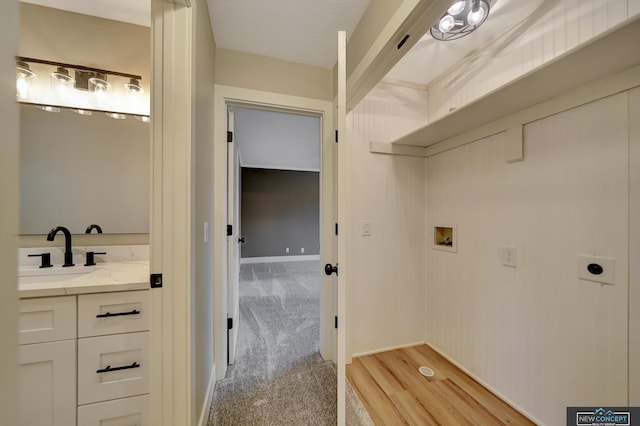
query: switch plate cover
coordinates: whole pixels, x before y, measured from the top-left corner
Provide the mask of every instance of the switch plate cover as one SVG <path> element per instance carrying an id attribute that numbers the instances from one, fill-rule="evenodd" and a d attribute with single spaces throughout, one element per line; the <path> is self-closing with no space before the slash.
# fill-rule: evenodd
<path id="1" fill-rule="evenodd" d="M 362 221 L 361 224 L 361 235 L 364 236 L 371 236 L 371 221 Z"/>
<path id="2" fill-rule="evenodd" d="M 578 278 L 595 282 L 612 285 L 615 284 L 615 263 L 614 258 L 583 255 L 578 255 Z M 591 264 L 598 265 L 602 268 L 593 267 L 589 268 Z M 591 273 L 591 271 L 598 272 L 602 272 L 598 274 Z"/>
<path id="3" fill-rule="evenodd" d="M 516 247 L 508 246 L 502 246 L 500 251 L 501 255 L 502 264 L 505 266 L 512 267 L 516 268 L 518 263 L 518 251 Z"/>

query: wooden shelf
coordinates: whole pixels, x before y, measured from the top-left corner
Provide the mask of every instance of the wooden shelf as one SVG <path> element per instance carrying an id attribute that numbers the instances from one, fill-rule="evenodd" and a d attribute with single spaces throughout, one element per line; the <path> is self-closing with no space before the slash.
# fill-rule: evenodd
<path id="1" fill-rule="evenodd" d="M 391 144 L 425 147 L 430 146 L 494 121 L 509 114 L 520 111 L 556 97 L 562 94 L 615 73 L 629 68 L 640 63 L 640 50 L 637 46 L 637 42 L 640 38 L 640 19 L 637 18 L 630 22 L 622 24 L 604 33 L 599 37 L 583 45 L 528 73 L 521 77 L 436 121 L 394 140 Z"/>

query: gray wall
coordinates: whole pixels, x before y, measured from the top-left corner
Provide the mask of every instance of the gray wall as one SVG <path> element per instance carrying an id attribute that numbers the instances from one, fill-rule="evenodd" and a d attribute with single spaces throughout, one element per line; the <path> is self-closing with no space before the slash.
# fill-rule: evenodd
<path id="1" fill-rule="evenodd" d="M 242 179 L 241 232 L 246 241 L 242 246 L 242 257 L 285 256 L 319 254 L 319 173 L 311 172 L 242 168 Z M 286 254 L 286 246 L 291 250 Z M 306 251 L 301 253 L 301 247 Z"/>

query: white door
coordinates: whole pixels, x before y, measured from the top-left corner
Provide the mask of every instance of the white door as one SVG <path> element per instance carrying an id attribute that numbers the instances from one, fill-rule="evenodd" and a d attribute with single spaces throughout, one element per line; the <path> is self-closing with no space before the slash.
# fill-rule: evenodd
<path id="1" fill-rule="evenodd" d="M 347 205 L 348 157 L 349 153 L 346 136 L 346 34 L 343 30 L 338 35 L 338 85 L 337 108 L 338 152 L 337 183 L 337 210 L 339 229 L 337 237 L 337 262 L 338 270 L 337 274 L 336 309 L 338 320 L 336 348 L 337 346 L 337 422 L 339 426 L 345 425 L 345 411 L 346 407 L 345 398 L 346 372 L 346 298 L 347 272 L 346 243 L 345 238 L 348 227 Z"/>
<path id="2" fill-rule="evenodd" d="M 232 107 L 227 107 L 227 129 L 228 133 L 227 154 L 227 222 L 228 226 L 227 239 L 227 290 L 228 344 L 228 363 L 233 364 L 235 360 L 236 345 L 238 333 L 239 317 L 239 292 L 240 240 L 240 169 L 238 152 L 234 138 L 234 113 Z"/>

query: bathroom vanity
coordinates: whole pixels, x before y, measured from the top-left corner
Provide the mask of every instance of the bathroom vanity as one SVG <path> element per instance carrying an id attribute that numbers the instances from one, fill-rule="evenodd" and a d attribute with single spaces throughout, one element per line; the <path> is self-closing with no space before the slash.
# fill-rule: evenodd
<path id="1" fill-rule="evenodd" d="M 149 425 L 149 332 L 150 326 L 149 261 L 131 256 L 118 256 L 118 252 L 132 253 L 130 249 L 103 247 L 99 250 L 116 253 L 101 257 L 95 266 L 64 268 L 58 265 L 48 268 L 40 268 L 35 265 L 21 265 L 19 273 L 19 316 L 20 416 L 22 425 L 84 426 L 115 425 L 120 426 Z M 78 258 L 83 256 L 82 250 L 76 250 Z M 20 249 L 24 251 L 38 252 L 38 249 Z M 20 259 L 26 258 L 21 252 Z"/>

